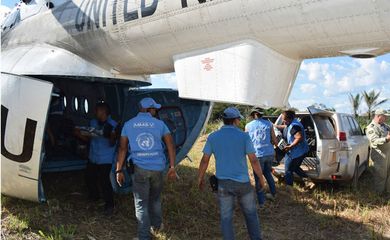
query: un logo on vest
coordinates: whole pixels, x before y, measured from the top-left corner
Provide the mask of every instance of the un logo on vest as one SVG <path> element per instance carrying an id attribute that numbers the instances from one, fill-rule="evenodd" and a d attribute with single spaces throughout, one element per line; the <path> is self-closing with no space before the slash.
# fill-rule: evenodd
<path id="1" fill-rule="evenodd" d="M 154 147 L 154 143 L 155 144 L 153 135 L 149 133 L 142 133 L 137 136 L 136 141 L 140 149 L 145 150 L 150 150 Z"/>

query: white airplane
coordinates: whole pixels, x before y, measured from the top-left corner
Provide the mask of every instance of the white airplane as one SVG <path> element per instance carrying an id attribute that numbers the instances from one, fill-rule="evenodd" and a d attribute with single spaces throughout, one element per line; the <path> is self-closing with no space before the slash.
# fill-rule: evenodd
<path id="1" fill-rule="evenodd" d="M 211 108 L 210 102 L 215 101 L 264 106 L 285 106 L 302 59 L 348 55 L 361 58 L 378 56 L 390 51 L 390 1 L 385 0 L 171 0 L 24 0 L 6 16 L 2 24 L 1 65 L 2 103 L 2 131 L 1 154 L 2 192 L 8 195 L 34 201 L 45 201 L 40 173 L 47 171 L 73 170 L 84 167 L 83 152 L 86 146 L 78 145 L 70 150 L 66 147 L 70 140 L 66 133 L 61 133 L 63 147 L 52 155 L 45 145 L 44 133 L 50 123 L 50 118 L 57 114 L 48 107 L 57 101 L 64 109 L 60 120 L 77 125 L 85 125 L 92 116 L 92 103 L 101 98 L 112 104 L 114 118 L 124 121 L 136 113 L 136 101 L 145 96 L 153 96 L 165 106 L 159 117 L 171 124 L 178 147 L 178 162 L 185 157 L 205 123 Z M 167 90 L 142 90 L 137 87 L 151 84 L 148 75 L 176 71 L 178 83 L 178 92 Z"/>

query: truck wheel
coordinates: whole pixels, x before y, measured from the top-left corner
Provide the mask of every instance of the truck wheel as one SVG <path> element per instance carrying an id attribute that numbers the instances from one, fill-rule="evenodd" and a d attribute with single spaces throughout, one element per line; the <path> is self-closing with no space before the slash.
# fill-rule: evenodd
<path id="1" fill-rule="evenodd" d="M 353 176 L 351 185 L 352 185 L 353 190 L 357 190 L 358 188 L 359 172 L 359 166 L 360 164 L 359 159 L 356 159 L 354 171 L 354 175 Z"/>

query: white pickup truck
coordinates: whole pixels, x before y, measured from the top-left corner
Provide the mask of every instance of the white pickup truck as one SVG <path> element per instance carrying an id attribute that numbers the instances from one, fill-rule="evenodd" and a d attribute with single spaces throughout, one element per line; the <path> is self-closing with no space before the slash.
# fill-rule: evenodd
<path id="1" fill-rule="evenodd" d="M 308 108 L 308 112 L 300 112 L 295 115 L 302 124 L 303 124 L 310 150 L 301 167 L 313 180 L 352 181 L 353 186 L 357 186 L 359 177 L 368 166 L 369 150 L 369 142 L 353 115 L 349 114 L 339 113 L 322 110 L 314 108 Z M 274 167 L 274 175 L 284 175 L 284 164 L 282 159 L 279 165 Z M 280 115 L 274 124 L 278 125 L 282 124 L 282 119 Z M 283 135 L 279 130 L 275 128 L 276 135 Z"/>

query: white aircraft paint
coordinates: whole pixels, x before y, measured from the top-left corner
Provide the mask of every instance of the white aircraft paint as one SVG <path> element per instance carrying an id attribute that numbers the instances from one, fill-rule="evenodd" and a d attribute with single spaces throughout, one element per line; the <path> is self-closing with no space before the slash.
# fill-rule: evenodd
<path id="1" fill-rule="evenodd" d="M 41 185 L 40 178 L 40 163 L 43 140 L 47 114 L 52 90 L 52 83 L 36 80 L 26 77 L 2 73 L 1 76 L 1 87 L 2 121 L 5 120 L 7 126 L 5 131 L 2 130 L 3 141 L 1 150 L 2 154 L 1 163 L 1 192 L 11 196 L 34 201 L 42 201 Z M 36 124 L 36 128 L 28 128 L 26 122 L 28 118 Z M 33 139 L 26 137 L 26 132 L 35 131 Z M 3 119 L 5 116 L 5 109 L 9 110 L 7 119 Z M 28 148 L 28 143 L 33 143 L 32 148 Z"/>
<path id="2" fill-rule="evenodd" d="M 189 53 L 174 56 L 175 62 L 176 75 L 178 79 L 178 89 L 181 97 L 188 98 L 199 98 L 213 101 L 234 103 L 251 105 L 255 103 L 259 106 L 266 107 L 272 106 L 277 107 L 282 107 L 288 105 L 288 97 L 293 85 L 291 79 L 295 79 L 301 61 L 288 58 L 278 53 L 255 41 L 247 40 L 240 42 L 221 46 L 214 48 L 196 51 Z"/>

